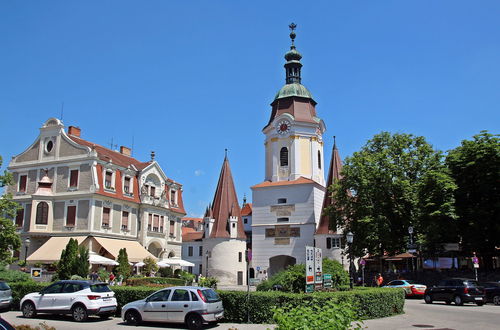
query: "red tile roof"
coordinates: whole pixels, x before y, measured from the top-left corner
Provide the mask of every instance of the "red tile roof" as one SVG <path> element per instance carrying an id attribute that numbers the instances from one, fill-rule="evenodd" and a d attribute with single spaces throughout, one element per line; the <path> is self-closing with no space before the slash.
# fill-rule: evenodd
<path id="1" fill-rule="evenodd" d="M 182 242 L 200 241 L 202 240 L 204 232 L 202 231 L 194 231 L 194 229 L 190 228 L 186 228 L 187 229 L 192 229 L 192 231 L 188 231 L 184 232 L 185 227 L 184 229 L 183 227 Z"/>
<path id="2" fill-rule="evenodd" d="M 324 197 L 320 219 L 316 234 L 335 234 L 336 230 L 330 229 L 329 222 L 330 224 L 329 217 L 325 212 L 325 208 L 331 205 L 333 201 L 330 193 L 327 188 L 333 184 L 334 180 L 342 179 L 340 173 L 342 169 L 342 162 L 335 141 L 334 143 L 328 176 L 326 185 L 327 189 Z"/>
<path id="3" fill-rule="evenodd" d="M 225 157 L 219 178 L 211 209 L 215 221 L 210 234 L 210 238 L 229 238 L 230 234 L 228 228 L 228 221 L 230 216 L 235 216 L 238 220 L 237 228 L 238 228 L 237 238 L 242 239 L 246 239 L 246 237 L 241 217 L 241 212 L 229 164 L 227 157 Z"/>
<path id="4" fill-rule="evenodd" d="M 259 184 L 255 185 L 251 187 L 252 189 L 257 188 L 271 187 L 278 186 L 294 185 L 299 184 L 307 184 L 316 183 L 316 182 L 310 179 L 303 177 L 299 177 L 298 179 L 290 181 L 276 181 L 278 182 L 265 181 Z"/>
<path id="5" fill-rule="evenodd" d="M 203 219 L 202 218 L 188 217 L 184 217 L 180 220 L 185 221 L 190 221 L 199 222 L 203 222 Z"/>
<path id="6" fill-rule="evenodd" d="M 248 216 L 252 214 L 252 203 L 246 203 L 241 210 L 241 215 L 244 216 Z"/>

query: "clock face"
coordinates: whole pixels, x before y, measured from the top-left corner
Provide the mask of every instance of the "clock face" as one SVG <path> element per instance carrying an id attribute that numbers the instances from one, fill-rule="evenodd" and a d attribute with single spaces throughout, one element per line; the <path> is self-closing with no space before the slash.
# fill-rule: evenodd
<path id="1" fill-rule="evenodd" d="M 290 131 L 291 124 L 290 123 L 288 120 L 282 120 L 278 122 L 276 126 L 276 129 L 279 134 L 284 134 Z"/>

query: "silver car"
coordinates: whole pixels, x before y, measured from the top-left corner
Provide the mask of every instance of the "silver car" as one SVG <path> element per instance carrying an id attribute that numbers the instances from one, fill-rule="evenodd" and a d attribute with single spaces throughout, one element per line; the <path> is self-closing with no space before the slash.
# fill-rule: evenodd
<path id="1" fill-rule="evenodd" d="M 12 302 L 13 298 L 12 297 L 12 293 L 11 289 L 7 283 L 3 281 L 0 281 L 0 311 L 6 310 L 10 309 Z"/>
<path id="2" fill-rule="evenodd" d="M 185 323 L 189 329 L 201 329 L 205 323 L 214 323 L 223 318 L 224 312 L 222 302 L 217 293 L 212 288 L 200 287 L 185 286 L 181 287 L 171 287 L 160 290 L 156 292 L 144 299 L 132 302 L 123 306 L 121 314 L 123 320 L 132 325 L 136 325 L 144 321 L 174 323 Z"/>

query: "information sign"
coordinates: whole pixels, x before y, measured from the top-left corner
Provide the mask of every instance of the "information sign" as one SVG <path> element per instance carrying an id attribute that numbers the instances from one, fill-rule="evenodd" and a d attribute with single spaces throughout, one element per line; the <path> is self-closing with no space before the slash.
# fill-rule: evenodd
<path id="1" fill-rule="evenodd" d="M 314 284 L 315 267 L 314 264 L 314 247 L 306 246 L 306 284 Z"/>
<path id="2" fill-rule="evenodd" d="M 332 275 L 330 274 L 324 274 L 323 277 L 323 284 L 324 288 L 331 288 L 332 286 Z"/>
<path id="3" fill-rule="evenodd" d="M 322 270 L 322 249 L 320 248 L 314 248 L 314 259 L 315 273 L 316 277 L 315 279 L 315 283 L 319 283 L 321 284 L 323 283 Z"/>
<path id="4" fill-rule="evenodd" d="M 31 268 L 31 277 L 34 278 L 41 278 L 42 273 L 42 269 L 40 268 Z"/>

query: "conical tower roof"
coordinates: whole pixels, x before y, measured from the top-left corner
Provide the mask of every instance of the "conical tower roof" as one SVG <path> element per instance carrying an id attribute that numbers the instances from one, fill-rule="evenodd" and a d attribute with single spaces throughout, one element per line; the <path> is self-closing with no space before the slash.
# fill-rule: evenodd
<path id="1" fill-rule="evenodd" d="M 222 167 L 211 208 L 212 213 L 215 220 L 210 236 L 210 238 L 230 238 L 228 219 L 232 216 L 237 217 L 238 221 L 238 231 L 237 238 L 242 239 L 246 239 L 243 226 L 240 209 L 232 175 L 230 170 L 229 161 L 226 154 Z"/>
<path id="2" fill-rule="evenodd" d="M 342 161 L 339 154 L 336 144 L 335 137 L 334 138 L 334 142 L 328 175 L 327 183 L 326 185 L 327 189 L 333 184 L 335 180 L 341 179 L 340 173 L 342 169 Z M 325 212 L 325 208 L 331 205 L 333 201 L 331 195 L 327 190 L 324 197 L 320 219 L 316 234 L 332 234 L 336 232 L 336 230 L 331 230 L 329 227 L 329 216 Z"/>

